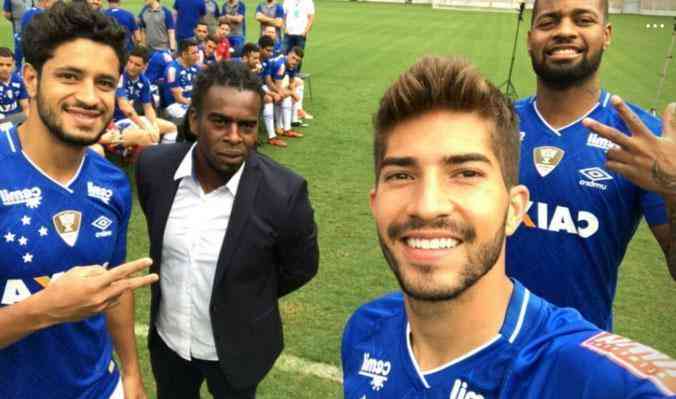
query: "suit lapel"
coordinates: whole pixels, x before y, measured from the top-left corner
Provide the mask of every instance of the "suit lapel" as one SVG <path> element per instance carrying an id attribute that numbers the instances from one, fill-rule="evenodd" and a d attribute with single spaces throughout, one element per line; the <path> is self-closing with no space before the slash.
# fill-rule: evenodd
<path id="1" fill-rule="evenodd" d="M 216 288 L 230 264 L 232 259 L 233 251 L 238 247 L 238 243 L 242 236 L 242 232 L 248 222 L 253 209 L 254 199 L 258 188 L 260 177 L 260 172 L 258 168 L 258 161 L 256 153 L 253 153 L 247 160 L 234 202 L 226 233 L 219 255 L 212 293 L 216 292 Z"/>

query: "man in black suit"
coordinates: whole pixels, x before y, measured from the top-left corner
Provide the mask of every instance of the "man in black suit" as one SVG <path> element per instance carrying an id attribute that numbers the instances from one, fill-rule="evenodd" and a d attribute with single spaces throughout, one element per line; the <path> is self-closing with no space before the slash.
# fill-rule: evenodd
<path id="1" fill-rule="evenodd" d="M 184 143 L 155 146 L 144 151 L 138 160 L 136 178 L 140 203 L 147 219 L 150 241 L 150 254 L 154 261 L 152 272 L 160 274 L 160 282 L 152 290 L 149 348 L 159 399 L 175 398 L 186 399 L 199 398 L 199 390 L 204 379 L 214 398 L 254 398 L 257 385 L 271 368 L 283 347 L 278 298 L 299 288 L 317 274 L 318 252 L 316 230 L 305 179 L 255 151 L 258 119 L 263 97 L 258 78 L 241 63 L 215 63 L 201 73 L 195 82 L 191 109 L 188 114 L 191 130 L 198 138 L 196 144 Z"/>

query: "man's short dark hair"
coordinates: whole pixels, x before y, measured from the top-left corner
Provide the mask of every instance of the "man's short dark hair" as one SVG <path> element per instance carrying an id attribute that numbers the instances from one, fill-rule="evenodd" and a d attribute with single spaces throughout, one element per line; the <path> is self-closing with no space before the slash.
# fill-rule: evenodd
<path id="1" fill-rule="evenodd" d="M 264 94 L 261 87 L 262 83 L 256 74 L 250 71 L 246 65 L 240 62 L 232 61 L 224 61 L 211 64 L 204 70 L 199 73 L 194 82 L 191 102 L 191 106 L 195 111 L 198 116 L 201 115 L 204 99 L 207 93 L 212 86 L 221 86 L 230 87 L 240 91 L 250 91 L 256 93 L 260 98 L 262 104 Z"/>
<path id="2" fill-rule="evenodd" d="M 609 11 L 609 4 L 608 0 L 594 0 L 597 1 L 601 1 L 603 19 L 605 23 L 606 22 L 608 21 Z M 532 13 L 531 18 L 531 26 L 533 26 L 533 24 L 537 15 L 538 11 L 538 0 L 534 0 Z"/>
<path id="3" fill-rule="evenodd" d="M 406 121 L 432 111 L 443 111 L 473 113 L 490 123 L 490 145 L 500 164 L 505 185 L 510 188 L 518 183 L 518 171 L 520 147 L 517 117 L 511 100 L 504 95 L 491 83 L 483 77 L 475 67 L 463 59 L 442 57 L 424 57 L 405 72 L 386 91 L 380 102 L 379 108 L 374 117 L 375 134 L 374 139 L 374 161 L 377 182 L 386 150 L 388 138 L 392 130 L 398 125 Z"/>
<path id="4" fill-rule="evenodd" d="M 215 33 L 212 33 L 208 34 L 206 39 L 207 41 L 211 41 L 215 43 L 219 43 L 219 39 L 217 35 Z"/>
<path id="5" fill-rule="evenodd" d="M 291 48 L 292 49 L 288 52 L 292 52 L 302 59 L 304 56 L 304 49 L 299 46 L 295 46 Z"/>
<path id="6" fill-rule="evenodd" d="M 133 56 L 138 57 L 142 59 L 144 63 L 147 63 L 150 57 L 151 53 L 150 49 L 144 46 L 138 45 L 139 46 L 135 46 L 129 54 L 129 56 Z"/>
<path id="7" fill-rule="evenodd" d="M 242 51 L 242 57 L 245 57 L 252 53 L 260 51 L 259 47 L 254 43 L 248 42 L 243 46 Z"/>
<path id="8" fill-rule="evenodd" d="M 274 40 L 268 36 L 261 36 L 258 41 L 258 45 L 261 49 L 269 47 L 274 47 Z"/>
<path id="9" fill-rule="evenodd" d="M 194 39 L 192 38 L 188 38 L 190 39 L 185 39 L 181 40 L 178 42 L 177 51 L 178 55 L 181 55 L 192 46 L 198 46 L 198 42 Z"/>
<path id="10" fill-rule="evenodd" d="M 119 62 L 120 72 L 123 70 L 126 58 L 125 31 L 111 18 L 100 12 L 92 10 L 86 3 L 81 2 L 69 3 L 57 2 L 49 10 L 34 17 L 25 29 L 22 35 L 22 45 L 26 62 L 31 65 L 40 74 L 45 63 L 53 57 L 56 48 L 67 42 L 82 38 L 90 40 L 100 44 L 110 46 L 116 54 Z"/>
<path id="11" fill-rule="evenodd" d="M 0 57 L 11 58 L 15 57 L 14 56 L 13 52 L 8 48 L 6 47 L 0 47 Z"/>

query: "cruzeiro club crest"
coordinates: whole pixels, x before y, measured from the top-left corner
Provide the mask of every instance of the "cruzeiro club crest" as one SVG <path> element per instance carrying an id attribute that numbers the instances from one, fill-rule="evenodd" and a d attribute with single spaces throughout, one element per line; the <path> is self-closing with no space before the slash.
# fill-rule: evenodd
<path id="1" fill-rule="evenodd" d="M 541 177 L 545 177 L 555 169 L 563 158 L 565 151 L 557 147 L 549 146 L 541 146 L 533 149 L 533 159 L 534 165 Z"/>
<path id="2" fill-rule="evenodd" d="M 81 213 L 73 210 L 66 210 L 53 215 L 53 221 L 56 231 L 68 246 L 73 247 L 77 241 L 80 230 L 81 222 Z"/>

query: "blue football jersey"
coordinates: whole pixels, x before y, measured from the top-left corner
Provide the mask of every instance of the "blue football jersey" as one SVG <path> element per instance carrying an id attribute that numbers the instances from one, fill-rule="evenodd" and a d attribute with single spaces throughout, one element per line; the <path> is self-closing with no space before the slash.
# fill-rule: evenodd
<path id="1" fill-rule="evenodd" d="M 271 59 L 268 66 L 269 70 L 269 74 L 271 75 L 273 80 L 282 80 L 287 76 L 291 79 L 295 78 L 298 72 L 297 67 L 293 68 L 290 68 L 287 63 L 287 56 L 279 56 Z"/>
<path id="2" fill-rule="evenodd" d="M 184 67 L 181 63 L 175 60 L 168 64 L 164 72 L 165 80 L 162 89 L 162 107 L 165 107 L 176 102 L 172 93 L 171 94 L 171 89 L 176 88 L 181 88 L 183 97 L 187 98 L 191 98 L 194 77 L 198 74 L 198 70 L 196 66 Z"/>
<path id="3" fill-rule="evenodd" d="M 433 370 L 421 371 L 413 353 L 410 338 L 410 330 L 401 293 L 387 295 L 359 308 L 348 322 L 343 335 L 341 352 L 344 377 L 345 399 L 411 399 L 415 398 L 444 399 L 506 399 L 527 398 L 550 399 L 572 398 L 579 399 L 662 398 L 676 391 L 676 363 L 668 357 L 652 349 L 619 336 L 601 331 L 585 320 L 575 310 L 558 308 L 533 294 L 516 281 L 501 329 L 495 337 L 479 347 L 452 361 Z"/>
<path id="4" fill-rule="evenodd" d="M 28 98 L 28 97 L 23 80 L 17 73 L 13 73 L 9 82 L 0 81 L 0 114 L 5 116 L 17 113 L 23 111 L 18 101 L 23 100 Z"/>
<path id="5" fill-rule="evenodd" d="M 125 174 L 102 157 L 88 150 L 78 171 L 69 184 L 60 184 L 43 173 L 23 152 L 15 129 L 0 131 L 0 160 L 5 170 L 0 179 L 0 307 L 12 305 L 39 291 L 72 267 L 97 264 L 113 267 L 125 261 L 126 235 L 131 208 L 131 190 Z M 104 315 L 97 315 L 82 321 L 59 324 L 33 333 L 0 351 L 0 398 L 25 399 L 57 398 L 90 399 L 108 398 L 119 381 L 119 373 L 112 359 L 112 344 Z"/>
<path id="6" fill-rule="evenodd" d="M 531 193 L 527 215 L 515 234 L 507 240 L 507 273 L 520 281 L 533 292 L 558 306 L 577 308 L 587 320 L 606 330 L 612 330 L 612 305 L 615 294 L 619 267 L 628 245 L 642 217 L 651 225 L 668 223 L 664 202 L 657 194 L 646 192 L 619 174 L 606 169 L 606 151 L 613 144 L 584 127 L 580 120 L 558 130 L 549 126 L 538 112 L 535 98 L 528 98 L 515 103 L 520 120 L 521 140 L 520 183 L 526 185 Z M 628 129 L 610 102 L 610 93 L 603 91 L 597 105 L 587 116 L 626 133 Z M 637 107 L 630 107 L 656 135 L 661 131 L 660 121 Z"/>
<path id="7" fill-rule="evenodd" d="M 125 98 L 132 104 L 136 103 L 145 104 L 151 103 L 152 101 L 150 82 L 143 73 L 137 79 L 132 80 L 125 71 L 122 75 L 117 87 L 116 94 L 117 98 L 121 97 Z M 114 116 L 115 121 L 126 118 L 116 102 L 116 106 Z"/>

